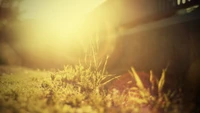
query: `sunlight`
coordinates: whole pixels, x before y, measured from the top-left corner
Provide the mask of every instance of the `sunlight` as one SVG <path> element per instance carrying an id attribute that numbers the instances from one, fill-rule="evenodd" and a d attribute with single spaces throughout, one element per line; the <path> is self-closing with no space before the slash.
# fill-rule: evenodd
<path id="1" fill-rule="evenodd" d="M 21 13 L 19 17 L 21 21 L 20 25 L 16 28 L 20 36 L 21 41 L 16 44 L 19 49 L 24 52 L 23 54 L 29 59 L 34 59 L 33 63 L 37 61 L 43 63 L 39 59 L 49 60 L 52 59 L 56 62 L 65 62 L 62 60 L 78 60 L 80 53 L 80 49 L 84 49 L 80 46 L 87 46 L 88 42 L 88 38 L 85 34 L 84 30 L 87 29 L 83 24 L 84 24 L 85 19 L 89 12 L 90 12 L 96 7 L 105 1 L 103 0 L 49 0 L 25 0 L 21 2 L 20 7 Z"/>
<path id="2" fill-rule="evenodd" d="M 73 33 L 77 31 L 81 26 L 81 25 L 84 21 L 85 16 L 88 12 L 92 11 L 95 7 L 102 3 L 105 0 L 72 0 L 74 1 L 70 0 L 24 0 L 21 5 L 21 11 L 23 12 L 20 17 L 21 20 L 32 19 L 38 20 L 45 26 L 54 30 L 54 33 L 58 33 L 59 35 L 66 36 L 66 33 Z"/>

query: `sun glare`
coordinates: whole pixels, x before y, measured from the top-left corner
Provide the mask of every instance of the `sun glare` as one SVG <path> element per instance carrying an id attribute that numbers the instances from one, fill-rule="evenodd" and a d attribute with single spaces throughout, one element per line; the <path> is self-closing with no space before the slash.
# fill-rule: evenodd
<path id="1" fill-rule="evenodd" d="M 47 58 L 50 56 L 54 59 L 63 59 L 70 54 L 76 54 L 75 50 L 79 49 L 78 48 L 77 44 L 81 43 L 80 41 L 88 42 L 83 38 L 82 34 L 84 34 L 84 27 L 83 25 L 86 15 L 105 0 L 23 0 L 20 5 L 21 14 L 19 18 L 23 24 L 23 28 L 18 29 L 21 33 L 21 37 L 23 37 L 21 44 L 22 47 L 26 54 L 30 53 L 30 55 L 34 53 L 37 49 L 37 54 L 34 54 L 36 58 Z M 86 45 L 85 43 L 81 45 Z M 71 57 L 74 55 L 70 56 Z"/>
<path id="2" fill-rule="evenodd" d="M 37 20 L 41 22 L 48 28 L 50 27 L 54 29 L 55 31 L 53 32 L 57 33 L 56 32 L 64 34 L 67 32 L 73 32 L 77 30 L 81 25 L 81 24 L 84 20 L 86 14 L 91 11 L 97 6 L 103 2 L 105 0 L 24 0 L 21 4 L 21 11 L 23 12 L 20 17 L 21 20 L 32 19 Z"/>

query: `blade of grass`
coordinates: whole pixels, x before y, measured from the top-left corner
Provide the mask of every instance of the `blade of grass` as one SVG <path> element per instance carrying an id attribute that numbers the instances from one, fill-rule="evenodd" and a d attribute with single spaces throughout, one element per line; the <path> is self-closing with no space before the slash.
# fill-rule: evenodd
<path id="1" fill-rule="evenodd" d="M 109 56 L 107 55 L 103 68 L 102 73 L 103 75 L 105 73 L 108 60 Z"/>
<path id="2" fill-rule="evenodd" d="M 144 89 L 144 86 L 140 78 L 133 67 L 131 67 L 131 71 L 129 71 L 130 75 L 134 78 L 135 78 L 136 84 L 138 88 L 143 89 Z"/>
<path id="3" fill-rule="evenodd" d="M 158 93 L 161 94 L 162 92 L 162 91 L 165 81 L 166 70 L 165 68 L 162 72 L 162 75 L 159 81 L 158 86 Z"/>

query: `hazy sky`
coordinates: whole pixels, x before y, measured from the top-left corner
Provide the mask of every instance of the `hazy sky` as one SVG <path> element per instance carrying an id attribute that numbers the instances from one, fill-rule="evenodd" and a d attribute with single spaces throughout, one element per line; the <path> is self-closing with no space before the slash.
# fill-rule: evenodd
<path id="1" fill-rule="evenodd" d="M 24 0 L 21 5 L 21 10 L 25 12 L 21 15 L 22 20 L 23 19 L 39 19 L 56 18 L 54 17 L 60 18 L 71 17 L 71 18 L 76 16 L 78 17 L 85 14 L 90 11 L 94 8 L 106 0 Z"/>

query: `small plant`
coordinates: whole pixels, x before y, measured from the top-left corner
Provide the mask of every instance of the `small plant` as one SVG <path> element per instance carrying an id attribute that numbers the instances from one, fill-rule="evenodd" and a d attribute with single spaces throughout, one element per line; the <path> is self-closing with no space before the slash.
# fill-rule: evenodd
<path id="1" fill-rule="evenodd" d="M 14 73 L 14 75 L 4 75 L 0 76 L 0 112 L 11 113 L 28 113 L 26 112 L 35 113 L 81 113 L 149 113 L 181 113 L 179 102 L 182 100 L 177 96 L 175 92 L 169 90 L 166 94 L 163 90 L 165 83 L 165 77 L 166 69 L 163 71 L 160 79 L 158 79 L 154 76 L 152 71 L 150 71 L 150 74 L 143 74 L 148 76 L 148 81 L 151 85 L 147 85 L 138 72 L 132 67 L 129 73 L 130 78 L 123 79 L 123 76 L 117 76 L 109 74 L 106 70 L 107 62 L 109 55 L 102 59 L 97 58 L 97 54 L 99 47 L 93 44 L 89 50 L 87 47 L 86 56 L 76 65 L 66 65 L 63 70 L 51 71 L 53 72 L 45 71 L 36 71 L 24 73 L 27 69 L 20 71 L 15 71 L 19 73 Z M 117 87 L 113 87 L 109 88 L 111 83 L 116 81 Z M 124 82 L 126 85 L 122 86 Z M 98 39 L 94 42 L 97 43 Z"/>
<path id="2" fill-rule="evenodd" d="M 173 112 L 177 113 L 181 109 L 180 107 L 181 97 L 175 99 L 174 97 L 176 97 L 181 94 L 177 93 L 175 96 L 175 91 L 170 91 L 169 89 L 167 93 L 163 92 L 163 90 L 165 83 L 165 78 L 167 69 L 164 69 L 162 72 L 161 78 L 159 80 L 154 76 L 152 71 L 150 71 L 149 82 L 150 80 L 151 86 L 148 87 L 150 88 L 146 88 L 145 89 L 144 84 L 137 73 L 136 72 L 134 68 L 132 66 L 131 71 L 129 71 L 130 74 L 136 82 L 136 84 L 137 88 L 133 87 L 134 91 L 138 90 L 140 95 L 144 97 L 143 98 L 142 100 L 146 100 L 146 102 L 151 103 L 153 102 L 152 107 L 153 107 L 152 111 L 156 112 L 160 112 L 158 111 L 163 110 L 163 112 L 167 112 L 171 111 L 169 110 L 170 108 L 172 113 Z M 177 106 L 177 107 L 172 109 L 172 106 Z M 177 103 L 176 101 L 174 104 L 174 100 L 175 100 L 180 102 Z M 172 98 L 174 99 L 173 101 Z M 137 89 L 138 88 L 140 89 Z M 174 110 L 176 111 L 173 111 Z"/>

